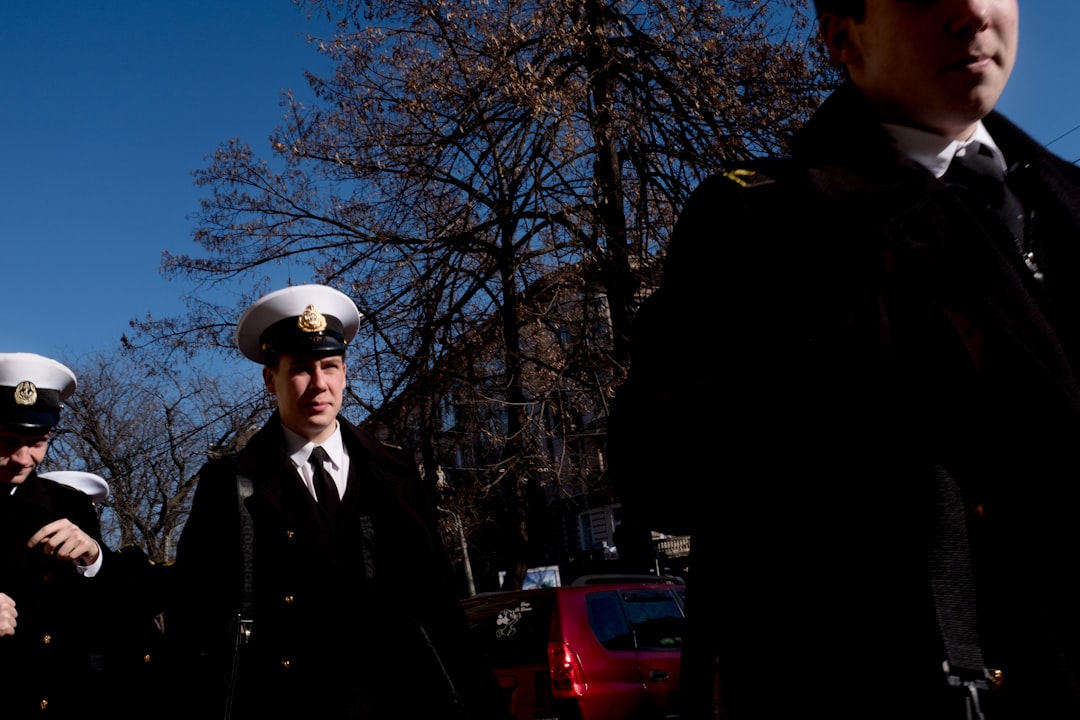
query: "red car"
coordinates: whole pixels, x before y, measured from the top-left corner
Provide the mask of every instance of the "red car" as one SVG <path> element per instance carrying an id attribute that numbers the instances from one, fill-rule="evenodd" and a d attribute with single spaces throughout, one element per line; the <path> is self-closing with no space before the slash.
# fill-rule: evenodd
<path id="1" fill-rule="evenodd" d="M 677 579 L 648 581 L 607 581 L 593 575 L 569 586 L 494 593 L 463 600 L 474 639 L 488 654 L 516 720 L 659 720 L 678 717 L 679 669 L 684 623 L 684 587 Z"/>

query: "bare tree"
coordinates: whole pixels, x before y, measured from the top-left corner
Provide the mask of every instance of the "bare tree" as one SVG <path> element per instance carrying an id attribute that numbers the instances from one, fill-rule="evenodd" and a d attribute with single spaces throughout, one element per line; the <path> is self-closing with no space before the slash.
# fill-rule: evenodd
<path id="1" fill-rule="evenodd" d="M 227 383 L 223 376 L 210 377 L 192 368 L 179 367 L 143 352 L 138 360 L 130 354 L 112 356 L 100 355 L 72 366 L 79 380 L 78 390 L 65 410 L 63 429 L 50 449 L 49 464 L 65 469 L 84 469 L 101 475 L 110 483 L 111 493 L 101 516 L 107 539 L 116 546 L 137 545 L 154 561 L 170 560 L 171 546 L 186 519 L 197 472 L 209 454 L 229 452 L 247 428 L 260 421 L 269 412 L 266 401 L 252 403 L 249 398 L 259 397 L 246 381 Z"/>
<path id="2" fill-rule="evenodd" d="M 203 203 L 196 238 L 203 255 L 169 254 L 163 268 L 202 285 L 244 286 L 241 302 L 264 290 L 277 265 L 307 263 L 312 277 L 339 287 L 357 300 L 368 321 L 349 358 L 355 398 L 373 414 L 407 388 L 420 410 L 421 438 L 429 437 L 451 385 L 470 379 L 448 375 L 445 367 L 477 367 L 477 362 L 451 362 L 452 355 L 484 347 L 491 376 L 483 378 L 505 410 L 498 456 L 491 466 L 512 506 L 511 585 L 524 578 L 529 540 L 529 492 L 544 448 L 538 447 L 536 418 L 527 409 L 546 390 L 528 386 L 537 345 L 526 336 L 544 317 L 528 288 L 566 267 L 604 288 L 612 340 L 576 373 L 601 398 L 622 378 L 633 311 L 644 287 L 650 288 L 678 208 L 705 174 L 735 161 L 781 149 L 790 129 L 806 117 L 831 77 L 807 43 L 805 1 L 571 0 L 311 0 L 299 4 L 332 20 L 335 36 L 311 40 L 337 67 L 332 77 L 308 76 L 317 101 L 311 107 L 286 96 L 287 122 L 271 137 L 271 162 L 237 140 L 222 145 L 196 181 L 213 193 Z M 141 338 L 226 346 L 229 324 L 221 322 L 221 308 L 193 299 L 187 319 L 142 323 Z M 432 475 L 440 463 L 434 443 L 424 442 L 422 464 Z M 469 342 L 491 320 L 496 344 Z"/>

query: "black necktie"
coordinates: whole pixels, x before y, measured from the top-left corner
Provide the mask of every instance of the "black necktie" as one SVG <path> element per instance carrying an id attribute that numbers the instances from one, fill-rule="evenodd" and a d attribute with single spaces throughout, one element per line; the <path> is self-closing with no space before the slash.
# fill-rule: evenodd
<path id="1" fill-rule="evenodd" d="M 990 148 L 976 142 L 969 145 L 953 158 L 944 177 L 949 184 L 962 186 L 982 200 L 1004 223 L 1010 231 L 1021 253 L 1025 253 L 1024 242 L 1024 210 L 1022 204 L 1006 183 L 1004 170 Z"/>
<path id="2" fill-rule="evenodd" d="M 330 515 L 334 515 L 340 503 L 340 497 L 336 485 L 323 464 L 329 459 L 326 452 L 321 446 L 317 446 L 312 450 L 308 460 L 312 467 L 312 475 L 317 498 L 320 504 L 328 511 Z"/>

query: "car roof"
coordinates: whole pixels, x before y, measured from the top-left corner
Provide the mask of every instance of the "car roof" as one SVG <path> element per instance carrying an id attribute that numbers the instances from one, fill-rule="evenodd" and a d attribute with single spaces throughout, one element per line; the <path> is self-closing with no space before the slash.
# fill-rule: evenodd
<path id="1" fill-rule="evenodd" d="M 462 599 L 462 603 L 469 604 L 517 596 L 575 594 L 581 593 L 594 592 L 599 589 L 609 590 L 613 589 L 630 590 L 682 589 L 686 586 L 677 578 L 667 581 L 657 582 L 654 576 L 653 581 L 627 581 L 624 576 L 612 576 L 603 580 L 593 579 L 584 583 L 573 583 L 569 585 L 551 586 L 512 590 L 503 590 L 479 593 L 471 597 Z"/>
<path id="2" fill-rule="evenodd" d="M 685 585 L 684 581 L 680 577 L 666 575 L 628 574 L 623 575 L 609 574 L 580 575 L 571 582 L 570 586 L 578 586 L 604 584 L 648 584 Z"/>

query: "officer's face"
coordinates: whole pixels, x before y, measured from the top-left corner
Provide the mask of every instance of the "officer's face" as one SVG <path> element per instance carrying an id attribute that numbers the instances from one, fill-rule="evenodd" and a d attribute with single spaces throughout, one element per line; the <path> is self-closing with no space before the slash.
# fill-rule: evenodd
<path id="1" fill-rule="evenodd" d="M 822 35 L 833 57 L 843 63 L 856 86 L 871 100 L 885 121 L 917 127 L 951 138 L 967 139 L 976 123 L 995 107 L 1013 68 L 1017 49 L 1019 18 L 1017 0 L 866 0 L 863 21 L 827 15 L 822 17 Z"/>
<path id="2" fill-rule="evenodd" d="M 0 427 L 0 485 L 21 484 L 42 461 L 48 448 L 49 434 L 38 431 L 26 432 L 14 429 Z"/>
<path id="3" fill-rule="evenodd" d="M 264 381 L 268 391 L 276 395 L 278 409 L 284 425 L 305 438 L 316 443 L 321 442 L 332 433 L 342 404 L 343 392 L 346 382 L 346 367 L 343 356 L 315 358 L 281 355 L 276 367 L 263 369 Z"/>

